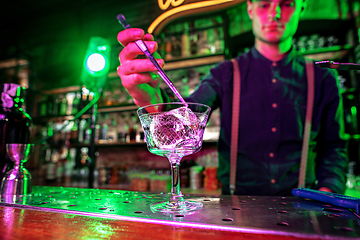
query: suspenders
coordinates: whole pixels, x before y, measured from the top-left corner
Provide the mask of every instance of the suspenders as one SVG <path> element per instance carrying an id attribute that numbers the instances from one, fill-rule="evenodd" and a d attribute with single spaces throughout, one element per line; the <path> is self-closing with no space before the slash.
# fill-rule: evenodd
<path id="1" fill-rule="evenodd" d="M 233 67 L 234 68 L 233 75 L 233 94 L 232 117 L 232 130 L 231 137 L 230 160 L 230 192 L 233 196 L 236 186 L 236 180 L 237 158 L 239 126 L 240 107 L 241 80 L 240 75 L 239 66 L 236 59 L 232 59 Z M 301 158 L 299 174 L 299 178 L 298 187 L 305 187 L 306 171 L 307 159 L 309 143 L 311 128 L 312 114 L 314 98 L 314 67 L 312 61 L 309 59 L 305 58 L 307 78 L 308 85 L 307 92 L 307 104 L 305 120 L 305 126 L 304 131 Z"/>

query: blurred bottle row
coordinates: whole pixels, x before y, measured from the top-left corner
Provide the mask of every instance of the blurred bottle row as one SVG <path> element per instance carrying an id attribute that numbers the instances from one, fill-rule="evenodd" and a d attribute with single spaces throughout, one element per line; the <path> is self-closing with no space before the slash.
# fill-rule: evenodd
<path id="1" fill-rule="evenodd" d="M 42 185 L 52 185 L 68 187 L 88 187 L 89 181 L 89 165 L 91 160 L 88 155 L 88 148 L 70 148 L 64 146 L 57 149 L 43 148 L 41 165 L 37 173 L 37 184 Z M 169 169 L 151 169 L 147 167 L 137 166 L 117 165 L 115 163 L 111 166 L 105 166 L 101 164 L 94 170 L 94 180 L 93 184 L 94 188 L 114 188 L 135 191 L 168 192 L 171 188 L 171 178 Z M 195 160 L 189 159 L 181 161 L 180 170 L 180 180 L 181 188 L 188 188 L 192 190 L 204 189 L 210 191 L 219 189 L 220 185 L 217 176 L 217 159 L 216 150 Z"/>
<path id="2" fill-rule="evenodd" d="M 71 116 L 75 115 L 91 101 L 95 98 L 95 93 L 88 91 L 85 87 L 80 91 L 57 94 L 44 94 L 38 96 L 37 103 L 34 110 L 33 117 L 48 118 Z M 209 72 L 211 68 L 215 66 L 215 64 L 208 64 L 206 65 L 183 69 L 168 70 L 167 73 L 175 86 L 183 97 L 186 97 L 193 92 L 205 74 Z M 104 87 L 102 94 L 97 103 L 99 108 L 104 108 L 114 106 L 127 106 L 133 104 L 133 100 L 131 97 L 122 85 L 120 79 L 115 78 L 113 79 L 108 79 L 107 83 Z M 161 87 L 167 91 L 168 89 L 167 85 L 163 82 L 161 82 Z M 168 94 L 173 95 L 172 91 L 170 89 Z M 91 114 L 91 108 L 86 113 Z"/>
<path id="3" fill-rule="evenodd" d="M 223 19 L 219 16 L 217 17 L 213 17 L 206 19 L 200 19 L 183 23 L 173 24 L 162 31 L 161 36 L 157 39 L 158 45 L 158 53 L 166 60 L 172 60 L 176 59 L 220 53 L 224 53 L 224 40 Z"/>
<path id="4" fill-rule="evenodd" d="M 49 94 L 39 95 L 38 98 L 34 117 L 51 117 L 68 116 L 75 115 L 79 110 L 85 106 L 91 101 L 92 101 L 94 97 L 94 93 L 89 91 L 85 88 L 83 88 L 82 91 L 73 92 L 69 92 L 64 94 Z"/>
<path id="5" fill-rule="evenodd" d="M 103 113 L 99 114 L 95 128 L 94 142 L 98 144 L 137 143 L 144 142 L 145 135 L 139 119 L 135 111 L 123 111 L 119 112 Z M 80 119 L 73 121 L 66 120 L 52 121 L 48 122 L 46 126 L 36 126 L 40 129 L 34 131 L 41 131 L 41 138 L 47 138 L 46 142 L 52 147 L 57 147 L 65 145 L 77 146 L 75 144 L 90 144 L 91 138 L 91 119 Z M 219 110 L 215 110 L 208 122 L 204 135 L 204 140 L 216 140 L 219 134 L 220 116 Z"/>
<path id="6" fill-rule="evenodd" d="M 333 47 L 338 45 L 341 44 L 341 40 L 337 37 L 335 35 L 323 36 L 322 36 L 318 34 L 313 34 L 309 36 L 305 35 L 295 38 L 294 38 L 292 42 L 293 48 L 298 51 L 303 52 L 307 51 L 312 50 L 320 49 L 328 47 Z"/>
<path id="7" fill-rule="evenodd" d="M 326 36 L 322 36 L 318 34 L 313 34 L 309 36 L 305 35 L 298 37 L 293 38 L 292 42 L 292 46 L 294 50 L 301 53 L 302 54 L 306 54 L 309 50 L 309 52 L 319 50 L 320 52 L 324 49 L 339 46 L 345 45 L 344 39 L 340 39 L 340 38 L 333 35 Z M 238 53 L 239 55 L 246 52 L 250 50 L 250 47 L 245 47 L 241 49 L 240 49 Z"/>
<path id="8" fill-rule="evenodd" d="M 99 114 L 95 128 L 94 142 L 98 144 L 111 143 L 125 143 L 144 142 L 144 132 L 138 117 L 134 112 L 124 111 L 126 112 L 116 112 Z M 52 121 L 48 122 L 46 126 L 36 126 L 41 127 L 41 138 L 48 138 L 47 143 L 55 147 L 64 145 L 79 144 L 89 144 L 91 140 L 91 119 L 79 119 L 74 121 L 64 120 Z"/>
<path id="9" fill-rule="evenodd" d="M 71 186 L 88 187 L 88 178 L 89 172 L 88 167 L 91 161 L 88 155 L 88 148 L 81 148 L 78 152 L 78 148 L 69 148 L 66 144 L 58 148 L 51 148 L 45 145 L 41 150 L 41 165 L 38 169 L 37 176 L 38 184 L 57 184 L 65 186 Z"/>
<path id="10" fill-rule="evenodd" d="M 85 88 L 82 88 L 82 91 L 63 93 L 65 94 L 47 94 L 39 95 L 38 98 L 34 117 L 48 117 L 46 118 L 69 116 L 73 116 L 79 112 L 83 108 L 94 99 L 95 93 L 89 91 Z M 118 87 L 112 87 L 111 90 L 104 91 L 101 96 L 97 103 L 98 107 L 115 106 L 133 104 L 133 100 L 129 94 L 125 90 L 122 86 Z M 91 108 L 86 112 L 91 114 Z M 117 80 L 119 83 L 120 81 L 118 78 Z"/>

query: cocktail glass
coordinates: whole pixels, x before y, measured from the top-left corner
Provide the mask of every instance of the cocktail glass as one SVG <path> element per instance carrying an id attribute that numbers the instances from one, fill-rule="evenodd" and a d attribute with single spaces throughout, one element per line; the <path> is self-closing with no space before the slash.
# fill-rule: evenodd
<path id="1" fill-rule="evenodd" d="M 171 189 L 171 195 L 169 201 L 152 204 L 150 207 L 152 212 L 173 213 L 185 213 L 202 209 L 203 205 L 202 202 L 185 200 L 180 190 L 180 185 L 179 166 L 180 162 L 183 157 L 197 152 L 202 148 L 203 136 L 207 121 L 210 111 L 210 107 L 202 104 L 194 103 L 182 103 L 167 103 L 151 105 L 139 108 L 137 112 L 144 130 L 148 150 L 152 153 L 160 156 L 167 157 L 171 166 L 171 178 L 172 182 Z"/>

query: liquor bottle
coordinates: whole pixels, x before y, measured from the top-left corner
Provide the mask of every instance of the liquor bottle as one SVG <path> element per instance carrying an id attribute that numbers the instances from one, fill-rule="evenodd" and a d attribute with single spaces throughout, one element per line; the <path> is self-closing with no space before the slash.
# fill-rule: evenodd
<path id="1" fill-rule="evenodd" d="M 46 100 L 47 106 L 47 111 L 46 116 L 50 117 L 54 115 L 54 99 L 52 95 L 48 95 L 47 98 L 47 102 Z"/>
<path id="2" fill-rule="evenodd" d="M 191 52 L 190 51 L 190 47 L 189 30 L 189 24 L 187 21 L 184 25 L 184 32 L 182 36 L 181 37 L 181 45 L 182 43 L 181 50 L 181 57 L 185 58 L 190 56 Z"/>
<path id="3" fill-rule="evenodd" d="M 71 115 L 75 115 L 79 110 L 80 109 L 81 97 L 81 93 L 79 92 L 77 92 L 73 101 L 73 103 Z"/>
<path id="4" fill-rule="evenodd" d="M 59 115 L 61 116 L 65 116 L 67 113 L 67 100 L 65 96 L 61 95 L 60 94 L 59 110 Z"/>
<path id="5" fill-rule="evenodd" d="M 89 102 L 88 100 L 89 90 L 84 87 L 82 87 L 81 98 L 80 107 L 81 109 L 85 107 L 88 103 Z"/>
<path id="6" fill-rule="evenodd" d="M 128 128 L 129 141 L 126 142 L 135 142 L 136 140 L 136 122 L 137 118 L 136 118 L 135 114 L 132 114 L 131 116 L 131 120 L 129 122 L 129 130 Z"/>
<path id="7" fill-rule="evenodd" d="M 110 124 L 109 125 L 107 136 L 108 143 L 109 142 L 115 142 L 119 141 L 117 139 L 116 122 L 116 116 L 112 116 L 109 120 Z"/>
<path id="8" fill-rule="evenodd" d="M 174 36 L 171 37 L 172 47 L 172 56 L 175 58 L 181 57 L 182 49 L 182 44 L 178 37 Z"/>
<path id="9" fill-rule="evenodd" d="M 191 55 L 197 55 L 198 53 L 197 43 L 198 41 L 198 33 L 196 32 L 190 35 L 190 51 Z"/>
<path id="10" fill-rule="evenodd" d="M 109 128 L 109 118 L 108 114 L 105 114 L 105 115 L 102 122 L 101 126 L 100 137 L 102 143 L 106 143 L 107 141 L 108 134 Z"/>
<path id="11" fill-rule="evenodd" d="M 157 51 L 163 59 L 164 57 L 165 59 L 166 53 L 166 48 L 165 33 L 161 33 L 160 37 L 161 38 L 157 39 L 158 47 Z"/>
<path id="12" fill-rule="evenodd" d="M 76 154 L 77 151 L 76 148 L 71 148 L 68 152 L 68 154 L 65 161 L 64 166 L 64 185 L 66 186 L 70 186 L 71 184 L 73 172 L 74 166 L 75 166 Z"/>
<path id="13" fill-rule="evenodd" d="M 118 115 L 116 119 L 116 124 L 117 140 L 119 142 L 124 142 L 126 141 L 125 136 L 126 135 L 125 126 L 126 122 L 125 124 L 123 117 L 120 115 Z"/>
<path id="14" fill-rule="evenodd" d="M 54 101 L 54 105 L 53 116 L 58 116 L 60 115 L 60 111 L 61 99 L 59 96 L 60 95 L 57 95 Z"/>
<path id="15" fill-rule="evenodd" d="M 140 120 L 137 117 L 136 126 L 136 142 L 143 142 L 144 140 L 144 131 L 141 124 Z"/>
<path id="16" fill-rule="evenodd" d="M 47 146 L 49 145 L 45 144 L 41 146 L 41 165 L 38 172 L 38 176 L 37 183 L 41 185 L 45 182 L 47 171 L 47 164 L 50 160 L 51 156 L 51 149 Z"/>
<path id="17" fill-rule="evenodd" d="M 129 117 L 127 113 L 123 114 L 122 113 L 120 124 L 119 123 L 120 128 L 118 130 L 118 135 L 119 133 L 122 137 L 118 138 L 123 140 L 120 141 L 124 142 L 128 142 L 130 141 L 129 134 Z"/>
<path id="18" fill-rule="evenodd" d="M 209 53 L 214 54 L 216 52 L 215 41 L 215 32 L 214 28 L 211 28 L 207 30 L 207 41 L 208 49 Z"/>
<path id="19" fill-rule="evenodd" d="M 205 30 L 199 34 L 199 38 L 197 44 L 198 54 L 203 55 L 207 55 L 211 53 L 209 44 L 208 43 L 208 30 Z"/>
<path id="20" fill-rule="evenodd" d="M 89 119 L 87 119 L 86 122 L 84 129 L 84 143 L 88 143 L 86 144 L 90 143 L 92 130 L 90 124 L 91 126 L 91 120 Z"/>
<path id="21" fill-rule="evenodd" d="M 185 97 L 189 96 L 189 87 L 187 78 L 184 76 L 181 81 L 181 84 L 179 89 L 181 96 Z"/>
<path id="22" fill-rule="evenodd" d="M 215 41 L 215 46 L 216 52 L 223 52 L 225 48 L 224 37 L 224 32 L 222 27 L 219 28 L 215 30 L 216 35 L 214 36 L 216 36 Z"/>
<path id="23" fill-rule="evenodd" d="M 165 56 L 165 60 L 169 60 L 173 59 L 172 50 L 172 43 L 171 39 L 166 39 L 165 52 L 166 52 Z"/>
<path id="24" fill-rule="evenodd" d="M 78 134 L 78 141 L 79 143 L 83 143 L 85 139 L 85 135 L 86 127 L 87 120 L 86 119 L 82 119 L 81 121 L 80 119 Z"/>
<path id="25" fill-rule="evenodd" d="M 62 185 L 64 181 L 64 162 L 62 161 L 58 161 L 56 165 L 56 181 L 58 185 Z"/>
<path id="26" fill-rule="evenodd" d="M 47 114 L 47 106 L 46 95 L 45 97 L 44 95 L 40 97 L 41 100 L 39 102 L 39 116 L 41 117 L 45 117 Z"/>
<path id="27" fill-rule="evenodd" d="M 55 183 L 56 181 L 56 171 L 57 163 L 59 160 L 59 155 L 58 150 L 54 149 L 52 152 L 50 159 L 47 164 L 46 182 L 46 183 L 51 184 Z"/>
<path id="28" fill-rule="evenodd" d="M 75 97 L 75 93 L 73 92 L 69 92 L 71 93 L 67 93 L 66 96 L 67 105 L 66 110 L 66 115 L 71 115 L 73 111 L 73 102 Z"/>
<path id="29" fill-rule="evenodd" d="M 70 144 L 75 144 L 79 142 L 79 127 L 78 129 L 79 122 L 78 120 L 74 120 L 76 121 L 74 122 L 70 132 Z"/>

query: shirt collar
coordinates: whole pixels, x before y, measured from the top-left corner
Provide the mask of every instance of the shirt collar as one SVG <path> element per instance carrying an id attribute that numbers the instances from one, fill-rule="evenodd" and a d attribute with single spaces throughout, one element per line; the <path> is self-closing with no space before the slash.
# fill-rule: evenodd
<path id="1" fill-rule="evenodd" d="M 287 55 L 283 58 L 280 60 L 276 62 L 276 66 L 285 66 L 291 62 L 297 55 L 297 53 L 294 48 L 291 48 Z M 253 47 L 250 49 L 251 53 L 254 57 L 254 58 L 259 60 L 265 63 L 265 64 L 272 65 L 274 62 L 268 59 L 261 54 L 255 47 Z"/>

